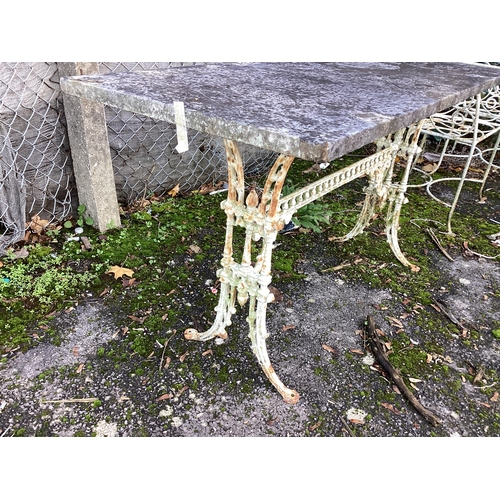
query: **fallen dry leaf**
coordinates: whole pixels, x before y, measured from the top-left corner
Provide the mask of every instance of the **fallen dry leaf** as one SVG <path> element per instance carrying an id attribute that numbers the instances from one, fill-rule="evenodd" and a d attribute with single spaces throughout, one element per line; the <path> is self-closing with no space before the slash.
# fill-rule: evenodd
<path id="1" fill-rule="evenodd" d="M 202 251 L 200 247 L 194 244 L 192 244 L 191 246 L 190 244 L 189 251 L 192 253 L 198 254 Z"/>
<path id="2" fill-rule="evenodd" d="M 202 185 L 198 190 L 200 194 L 207 194 L 212 192 L 218 189 L 214 183 L 209 183 Z"/>
<path id="3" fill-rule="evenodd" d="M 499 398 L 499 393 L 497 392 L 495 392 L 493 396 L 490 399 L 490 401 L 495 402 L 497 402 Z"/>
<path id="4" fill-rule="evenodd" d="M 333 348 L 325 344 L 324 345 L 323 343 L 322 348 L 325 350 L 333 354 L 337 353 L 335 352 L 337 351 Z"/>
<path id="5" fill-rule="evenodd" d="M 409 377 L 409 381 L 413 383 L 417 383 L 422 382 L 422 380 L 415 378 Z"/>
<path id="6" fill-rule="evenodd" d="M 25 258 L 29 256 L 29 253 L 27 249 L 23 247 L 19 250 L 14 252 L 13 255 L 14 258 L 17 259 L 21 258 Z"/>
<path id="7" fill-rule="evenodd" d="M 268 286 L 269 291 L 273 294 L 274 298 L 272 302 L 277 303 L 279 303 L 283 301 L 283 296 L 281 292 L 275 287 L 271 285 Z"/>
<path id="8" fill-rule="evenodd" d="M 366 354 L 362 351 L 358 349 L 350 349 L 350 352 L 361 355 L 362 355 Z"/>
<path id="9" fill-rule="evenodd" d="M 303 173 L 319 173 L 321 170 L 321 168 L 319 164 L 314 164 L 313 166 L 303 171 Z"/>
<path id="10" fill-rule="evenodd" d="M 128 315 L 127 317 L 133 321 L 137 322 L 141 324 L 144 322 L 145 318 L 140 318 L 133 315 Z"/>
<path id="11" fill-rule="evenodd" d="M 202 355 L 202 356 L 211 355 L 213 354 L 213 351 L 211 349 L 207 349 L 209 350 L 203 352 Z"/>
<path id="12" fill-rule="evenodd" d="M 283 325 L 282 327 L 282 331 L 286 331 L 291 329 L 295 329 L 295 325 L 291 325 L 291 324 L 289 325 Z"/>
<path id="13" fill-rule="evenodd" d="M 393 317 L 389 316 L 387 316 L 387 318 L 390 322 L 392 327 L 393 326 L 397 326 L 398 328 L 402 328 L 404 327 L 402 323 L 397 319 Z"/>
<path id="14" fill-rule="evenodd" d="M 115 279 L 119 279 L 125 275 L 131 278 L 133 276 L 134 272 L 133 270 L 126 268 L 118 266 L 112 266 L 107 272 L 106 270 L 106 274 L 114 274 Z"/>
<path id="15" fill-rule="evenodd" d="M 422 170 L 427 173 L 431 174 L 435 172 L 437 170 L 438 166 L 437 162 L 432 164 L 427 164 L 423 166 L 422 165 Z"/>
<path id="16" fill-rule="evenodd" d="M 30 222 L 26 224 L 26 227 L 30 229 L 34 232 L 38 234 L 39 234 L 51 223 L 47 220 L 41 219 L 38 215 L 34 215 L 36 216 L 33 216 Z"/>
<path id="17" fill-rule="evenodd" d="M 132 278 L 128 279 L 124 279 L 122 283 L 122 285 L 125 289 L 125 287 L 129 287 L 134 285 L 136 281 L 136 278 Z"/>
<path id="18" fill-rule="evenodd" d="M 312 431 L 316 430 L 318 428 L 322 425 L 322 422 L 320 421 L 315 424 L 309 427 L 309 430 Z"/>
<path id="19" fill-rule="evenodd" d="M 179 357 L 180 362 L 184 362 L 185 359 L 188 354 L 188 351 L 187 351 Z"/>
<path id="20" fill-rule="evenodd" d="M 175 187 L 170 190 L 167 194 L 172 197 L 174 197 L 178 194 L 180 187 L 178 183 Z"/>
<path id="21" fill-rule="evenodd" d="M 356 418 L 353 418 L 349 419 L 349 421 L 350 422 L 354 424 L 362 425 L 364 424 L 364 420 L 354 419 Z"/>
<path id="22" fill-rule="evenodd" d="M 80 373 L 82 372 L 84 367 L 84 363 L 80 363 L 80 364 L 76 370 L 76 373 Z"/>
<path id="23" fill-rule="evenodd" d="M 394 413 L 397 415 L 401 415 L 401 412 L 395 408 L 392 404 L 386 403 L 381 403 L 381 406 L 385 407 L 385 408 Z"/>
<path id="24" fill-rule="evenodd" d="M 180 395 L 186 391 L 189 387 L 190 386 L 186 385 L 184 387 L 180 389 L 178 393 L 177 392 L 176 397 L 180 396 Z"/>
<path id="25" fill-rule="evenodd" d="M 156 399 L 156 401 L 160 401 L 169 399 L 174 397 L 172 393 L 166 393 Z"/>

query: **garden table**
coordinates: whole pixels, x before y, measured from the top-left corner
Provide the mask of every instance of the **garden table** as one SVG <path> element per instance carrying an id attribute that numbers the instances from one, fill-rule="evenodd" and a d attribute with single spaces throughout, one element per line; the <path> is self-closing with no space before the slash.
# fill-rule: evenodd
<path id="1" fill-rule="evenodd" d="M 266 375 L 288 404 L 298 402 L 299 394 L 285 385 L 275 373 L 267 353 L 266 307 L 273 297 L 270 291 L 272 250 L 277 234 L 300 208 L 341 186 L 363 176 L 368 178 L 364 204 L 357 222 L 351 232 L 337 239 L 344 240 L 361 233 L 381 206 L 387 205 L 386 217 L 387 239 L 394 253 L 403 265 L 419 270 L 400 252 L 397 236 L 400 209 L 405 200 L 408 176 L 417 147 L 420 121 L 500 83 L 500 68 L 462 63 L 267 63 L 213 64 L 148 71 L 79 76 L 61 79 L 74 162 L 85 161 L 90 178 L 111 178 L 112 174 L 109 151 L 91 137 L 93 133 L 102 135 L 103 122 L 96 123 L 94 102 L 177 124 L 178 151 L 188 148 L 186 129 L 192 129 L 223 138 L 228 161 L 228 194 L 221 206 L 227 215 L 226 235 L 220 268 L 217 273 L 221 286 L 216 316 L 212 327 L 203 333 L 190 328 L 185 331 L 185 338 L 194 340 L 225 339 L 237 301 L 242 306 L 248 303 L 249 311 L 247 319 L 253 352 Z M 375 153 L 351 165 L 336 171 L 286 196 L 280 195 L 289 168 L 295 157 L 320 163 L 329 162 L 375 141 L 378 147 Z M 244 168 L 238 145 L 242 142 L 278 153 L 260 195 L 255 189 L 245 190 Z M 245 227 L 245 240 L 240 262 L 233 258 L 233 230 L 235 226 Z M 406 158 L 402 175 L 394 176 L 395 156 Z M 117 205 L 116 198 L 96 195 L 95 204 Z M 252 259 L 253 242 L 259 242 L 259 253 Z M 79 192 L 86 187 L 77 185 Z"/>

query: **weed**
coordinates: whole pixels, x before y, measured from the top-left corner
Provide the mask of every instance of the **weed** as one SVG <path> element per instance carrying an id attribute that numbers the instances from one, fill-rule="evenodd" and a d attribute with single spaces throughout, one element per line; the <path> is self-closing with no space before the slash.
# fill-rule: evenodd
<path id="1" fill-rule="evenodd" d="M 309 229 L 317 233 L 322 232 L 322 224 L 328 224 L 333 211 L 329 209 L 326 203 L 313 202 L 299 209 L 292 218 L 292 222 L 298 227 Z M 297 189 L 292 183 L 291 181 L 287 181 L 283 187 L 282 192 L 283 196 L 294 193 Z"/>
<path id="2" fill-rule="evenodd" d="M 94 223 L 93 219 L 87 214 L 87 210 L 85 205 L 82 204 L 78 206 L 77 211 L 78 216 L 76 220 L 77 226 L 82 228 L 86 225 L 91 227 Z M 63 224 L 64 228 L 70 229 L 73 227 L 73 223 L 70 219 Z"/>

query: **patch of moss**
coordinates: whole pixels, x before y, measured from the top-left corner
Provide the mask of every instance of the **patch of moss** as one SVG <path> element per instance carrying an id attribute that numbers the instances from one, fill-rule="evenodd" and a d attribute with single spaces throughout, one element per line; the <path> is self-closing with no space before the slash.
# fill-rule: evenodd
<path id="1" fill-rule="evenodd" d="M 393 339 L 391 343 L 391 350 L 388 354 L 389 361 L 392 363 L 395 368 L 399 370 L 402 375 L 406 377 L 423 377 L 429 374 L 431 370 L 427 361 L 427 353 L 419 347 L 413 345 L 409 339 L 405 334 L 401 334 L 397 339 Z"/>

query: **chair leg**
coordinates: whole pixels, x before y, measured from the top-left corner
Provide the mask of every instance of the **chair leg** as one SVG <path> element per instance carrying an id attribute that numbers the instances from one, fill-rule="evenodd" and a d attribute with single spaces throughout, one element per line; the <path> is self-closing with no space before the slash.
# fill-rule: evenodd
<path id="1" fill-rule="evenodd" d="M 487 180 L 491 169 L 493 165 L 500 143 L 500 131 L 498 132 L 497 133 L 497 138 L 493 149 L 490 158 L 488 165 L 485 171 L 480 189 L 479 194 L 480 199 L 482 199 L 485 186 Z"/>
<path id="2" fill-rule="evenodd" d="M 450 236 L 454 234 L 451 228 L 451 220 L 456 208 L 463 186 L 466 180 L 466 177 L 476 148 L 476 144 L 475 142 L 471 145 L 469 154 L 465 165 L 452 203 L 448 214 L 447 221 L 447 231 Z"/>

